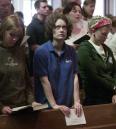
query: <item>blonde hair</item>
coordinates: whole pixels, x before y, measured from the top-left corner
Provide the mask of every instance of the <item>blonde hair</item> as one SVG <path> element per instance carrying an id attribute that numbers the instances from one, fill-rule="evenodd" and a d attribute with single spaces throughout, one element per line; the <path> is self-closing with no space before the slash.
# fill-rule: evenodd
<path id="1" fill-rule="evenodd" d="M 17 42 L 21 42 L 24 36 L 25 32 L 24 24 L 23 23 L 20 18 L 14 15 L 9 15 L 11 16 L 6 17 L 2 22 L 0 26 L 0 40 L 3 40 L 4 36 L 6 31 L 14 29 L 22 28 L 23 32 L 22 30 L 20 33 L 19 41 Z"/>

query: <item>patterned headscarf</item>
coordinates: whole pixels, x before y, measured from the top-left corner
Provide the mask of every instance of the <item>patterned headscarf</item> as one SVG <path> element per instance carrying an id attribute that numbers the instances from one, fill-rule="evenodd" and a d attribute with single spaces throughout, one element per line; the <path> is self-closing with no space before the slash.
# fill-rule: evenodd
<path id="1" fill-rule="evenodd" d="M 94 32 L 98 29 L 102 27 L 107 25 L 111 25 L 112 23 L 112 22 L 109 18 L 105 17 L 97 16 L 93 16 L 91 20 L 88 22 L 88 26 L 91 32 Z"/>

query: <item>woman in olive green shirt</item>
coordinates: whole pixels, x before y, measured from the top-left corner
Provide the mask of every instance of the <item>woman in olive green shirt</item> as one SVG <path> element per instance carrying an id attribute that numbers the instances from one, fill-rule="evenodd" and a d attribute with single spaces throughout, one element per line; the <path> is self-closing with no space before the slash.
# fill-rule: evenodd
<path id="1" fill-rule="evenodd" d="M 24 26 L 22 22 L 17 16 L 12 15 L 5 18 L 5 20 L 1 23 L 0 30 L 0 113 L 9 114 L 13 113 L 12 112 L 12 108 L 19 106 L 23 106 L 29 104 L 31 104 L 34 100 L 33 92 L 31 84 L 29 78 L 27 69 L 26 60 L 25 51 L 23 46 L 21 46 L 21 42 L 23 38 L 25 33 L 24 30 Z"/>

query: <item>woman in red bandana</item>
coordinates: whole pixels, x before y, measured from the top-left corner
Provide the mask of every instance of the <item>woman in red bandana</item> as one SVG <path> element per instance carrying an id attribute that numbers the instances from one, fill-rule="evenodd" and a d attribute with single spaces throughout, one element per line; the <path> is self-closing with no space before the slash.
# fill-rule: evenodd
<path id="1" fill-rule="evenodd" d="M 109 18 L 99 16 L 95 16 L 90 20 L 89 25 L 90 36 L 90 40 L 82 42 L 78 51 L 79 59 L 79 67 L 80 73 L 85 91 L 86 94 L 84 104 L 87 105 L 103 104 L 108 103 L 112 103 L 110 102 L 116 103 L 116 79 L 116 63 L 112 52 L 109 47 L 107 47 L 104 43 L 111 28 L 111 22 Z"/>

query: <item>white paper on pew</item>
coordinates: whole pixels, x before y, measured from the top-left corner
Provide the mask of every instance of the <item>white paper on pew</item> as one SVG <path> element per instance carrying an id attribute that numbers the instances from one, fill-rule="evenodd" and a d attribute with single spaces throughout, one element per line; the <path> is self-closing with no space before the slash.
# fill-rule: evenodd
<path id="1" fill-rule="evenodd" d="M 83 110 L 81 116 L 79 118 L 75 113 L 75 109 L 69 109 L 71 110 L 70 115 L 69 117 L 65 116 L 66 124 L 68 126 L 75 125 L 86 124 L 86 121 L 85 116 Z"/>

